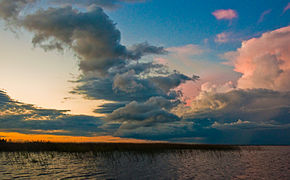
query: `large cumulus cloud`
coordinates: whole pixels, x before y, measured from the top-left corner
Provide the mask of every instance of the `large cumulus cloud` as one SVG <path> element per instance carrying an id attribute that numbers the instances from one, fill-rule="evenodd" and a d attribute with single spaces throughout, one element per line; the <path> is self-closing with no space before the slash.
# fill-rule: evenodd
<path id="1" fill-rule="evenodd" d="M 231 57 L 230 60 L 234 66 L 236 72 L 242 73 L 242 77 L 238 81 L 238 87 L 243 89 L 250 88 L 263 88 L 281 91 L 290 91 L 290 83 L 289 79 L 290 75 L 290 43 L 289 45 L 290 37 L 290 25 L 276 30 L 264 33 L 261 37 L 251 39 L 243 42 L 241 47 L 236 51 L 227 53 L 225 57 Z"/>

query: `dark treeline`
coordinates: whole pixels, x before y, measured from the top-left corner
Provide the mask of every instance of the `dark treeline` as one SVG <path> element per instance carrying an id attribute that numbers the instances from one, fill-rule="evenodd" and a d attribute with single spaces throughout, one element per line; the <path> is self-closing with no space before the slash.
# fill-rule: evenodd
<path id="1" fill-rule="evenodd" d="M 141 152 L 161 152 L 181 150 L 210 150 L 219 151 L 236 150 L 240 150 L 240 146 L 224 145 L 197 144 L 189 144 L 167 143 L 62 143 L 40 142 L 31 142 L 21 143 L 9 142 L 5 140 L 0 140 L 0 151 L 5 152 L 41 152 L 45 151 L 68 152 L 111 152 L 115 151 L 122 152 L 130 151 Z"/>

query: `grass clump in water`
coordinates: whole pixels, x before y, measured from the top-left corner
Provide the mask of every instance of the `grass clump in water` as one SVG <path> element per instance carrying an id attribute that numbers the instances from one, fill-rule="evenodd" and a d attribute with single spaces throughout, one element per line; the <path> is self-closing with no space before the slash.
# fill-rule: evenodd
<path id="1" fill-rule="evenodd" d="M 192 144 L 170 143 L 62 143 L 40 142 L 29 142 L 23 143 L 9 142 L 0 140 L 0 151 L 5 152 L 43 152 L 47 151 L 64 152 L 74 152 L 78 153 L 93 152 L 99 153 L 106 152 L 129 152 L 127 151 L 134 152 L 147 153 L 162 152 L 177 151 L 190 150 L 204 150 L 219 151 L 223 151 L 240 150 L 240 146 L 226 145 L 202 144 Z"/>

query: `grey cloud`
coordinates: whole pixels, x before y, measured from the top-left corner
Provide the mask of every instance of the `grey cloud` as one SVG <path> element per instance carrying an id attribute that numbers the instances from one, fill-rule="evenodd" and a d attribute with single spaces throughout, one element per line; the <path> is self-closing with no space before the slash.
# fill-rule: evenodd
<path id="1" fill-rule="evenodd" d="M 47 50 L 57 49 L 62 50 L 66 47 L 71 48 L 81 60 L 80 65 L 80 69 L 85 73 L 92 72 L 96 72 L 100 75 L 106 75 L 108 70 L 115 67 L 119 68 L 129 63 L 128 60 L 133 59 L 140 59 L 143 55 L 158 54 L 166 53 L 163 47 L 157 47 L 150 45 L 147 43 L 136 44 L 133 49 L 129 50 L 124 46 L 120 44 L 120 39 L 121 39 L 119 30 L 115 28 L 115 23 L 105 14 L 101 8 L 95 7 L 86 12 L 80 12 L 74 9 L 70 6 L 59 8 L 49 8 L 46 10 L 40 10 L 33 14 L 28 15 L 22 20 L 20 20 L 19 24 L 35 34 L 32 42 L 35 46 L 39 46 Z"/>
<path id="2" fill-rule="evenodd" d="M 110 121 L 116 121 L 120 122 L 129 121 L 143 121 L 149 119 L 151 120 L 149 121 L 160 122 L 167 122 L 174 121 L 178 119 L 177 116 L 173 115 L 173 116 L 168 114 L 171 114 L 167 111 L 169 110 L 174 106 L 178 104 L 178 102 L 174 102 L 174 103 L 169 100 L 162 97 L 153 97 L 148 100 L 148 101 L 140 103 L 134 101 L 128 104 L 124 107 L 118 109 L 114 111 L 109 115 L 107 116 L 107 120 Z M 162 114 L 166 115 L 163 117 L 170 116 L 175 118 L 170 118 L 168 119 L 164 118 L 154 119 L 159 116 L 162 117 Z"/>
<path id="3" fill-rule="evenodd" d="M 7 21 L 14 20 L 16 19 L 22 9 L 27 5 L 35 2 L 37 0 L 0 0 L 0 17 Z"/>
<path id="4" fill-rule="evenodd" d="M 178 73 L 172 73 L 168 71 L 165 67 L 159 64 L 149 63 L 137 63 L 133 63 L 117 66 L 109 70 L 107 77 L 103 77 L 105 78 L 95 76 L 94 74 L 82 76 L 78 82 L 79 84 L 72 93 L 76 93 L 85 95 L 89 98 L 96 99 L 100 99 L 114 101 L 145 101 L 152 97 L 156 96 L 160 96 L 164 97 L 168 99 L 173 99 L 179 97 L 180 93 L 173 90 L 176 87 L 186 81 L 190 81 L 194 79 Z"/>
<path id="5" fill-rule="evenodd" d="M 120 123 L 119 130 L 126 129 L 131 129 L 141 127 L 153 127 L 157 124 L 167 123 L 181 120 L 175 114 L 170 113 L 170 109 L 180 103 L 177 101 L 173 102 L 169 100 L 162 97 L 151 97 L 148 101 L 140 103 L 134 101 L 128 104 L 124 107 L 117 109 L 107 116 L 105 120 L 110 123 Z"/>
<path id="6" fill-rule="evenodd" d="M 153 46 L 146 42 L 144 43 L 136 44 L 131 47 L 128 51 L 128 57 L 131 59 L 139 60 L 142 56 L 153 54 L 160 54 L 158 55 L 166 54 L 167 52 L 163 47 L 159 47 Z"/>
<path id="7" fill-rule="evenodd" d="M 133 93 L 137 91 L 139 91 L 145 88 L 140 81 L 136 75 L 136 74 L 134 70 L 132 70 L 130 71 L 122 74 L 118 74 L 114 77 L 113 88 L 113 89 L 117 90 L 117 89 L 127 93 Z"/>
<path id="8" fill-rule="evenodd" d="M 166 109 L 166 105 L 156 105 L 151 98 L 150 102 L 140 103 L 135 102 L 113 112 L 108 118 L 111 117 L 103 126 L 105 129 L 110 130 L 118 136 L 125 137 L 159 140 L 178 141 L 184 139 L 188 139 L 192 142 L 217 143 L 256 144 L 260 142 L 271 144 L 285 144 L 290 143 L 288 139 L 290 136 L 289 132 L 290 128 L 289 118 L 290 118 L 290 92 L 280 92 L 262 89 L 254 89 L 252 90 L 234 90 L 227 93 L 220 93 L 204 94 L 196 99 L 191 108 L 179 102 L 176 106 L 170 106 Z M 145 110 L 149 104 L 156 109 L 160 108 L 174 115 L 178 115 L 178 119 L 169 118 L 161 123 L 157 121 L 153 121 L 147 120 L 145 114 L 150 113 Z M 148 126 L 147 121 L 150 122 Z"/>
<path id="9" fill-rule="evenodd" d="M 44 48 L 49 47 L 48 49 L 53 49 L 53 48 L 62 50 L 64 45 L 71 48 L 81 60 L 80 65 L 80 69 L 85 72 L 98 70 L 97 71 L 104 73 L 112 66 L 122 63 L 121 57 L 126 55 L 126 48 L 120 44 L 120 32 L 115 27 L 115 25 L 103 11 L 101 8 L 94 8 L 88 12 L 80 12 L 69 7 L 62 8 L 50 8 L 47 10 L 40 10 L 33 14 L 27 16 L 20 23 L 27 29 L 35 33 L 35 35 L 32 41 L 34 45 L 38 45 Z"/>
<path id="10" fill-rule="evenodd" d="M 4 92 L 5 91 L 0 90 L 0 104 L 5 104 L 11 101 L 10 97 Z"/>
<path id="11" fill-rule="evenodd" d="M 145 101 L 152 97 L 159 96 L 169 99 L 174 99 L 181 96 L 182 94 L 181 92 L 173 90 L 167 88 L 175 88 L 183 82 L 181 81 L 175 86 L 172 84 L 164 84 L 164 88 L 159 87 L 157 83 L 152 81 L 149 77 L 149 79 L 143 79 L 139 77 L 128 77 L 128 74 L 124 74 L 120 75 L 116 75 L 114 79 L 108 78 L 101 78 L 86 80 L 84 82 L 78 81 L 82 84 L 78 86 L 72 93 L 82 94 L 85 95 L 89 98 L 96 99 L 100 99 L 114 101 Z M 170 75 L 167 77 L 162 78 L 170 83 Z"/>
<path id="12" fill-rule="evenodd" d="M 179 73 L 174 73 L 167 76 L 159 76 L 153 77 L 150 79 L 155 85 L 159 87 L 165 92 L 167 92 L 173 88 L 177 87 L 181 84 L 186 82 L 187 81 L 194 81 L 198 80 L 199 77 L 198 76 L 194 76 L 191 78 L 183 74 Z"/>
<path id="13" fill-rule="evenodd" d="M 227 129 L 236 130 L 244 130 L 242 129 L 251 130 L 256 130 L 279 129 L 289 129 L 290 127 L 290 123 L 288 124 L 280 124 L 274 121 L 272 122 L 265 122 L 267 123 L 259 122 L 242 121 L 240 119 L 235 122 L 227 123 L 222 123 L 214 122 L 211 127 L 218 129 L 222 129 L 223 130 Z"/>
<path id="14" fill-rule="evenodd" d="M 70 6 L 57 8 L 49 8 L 45 10 L 39 10 L 32 14 L 26 16 L 22 19 L 19 19 L 18 25 L 21 26 L 34 33 L 34 37 L 32 42 L 35 46 L 39 46 L 47 50 L 57 49 L 62 50 L 67 47 L 73 50 L 80 60 L 80 69 L 82 72 L 81 78 L 77 82 L 81 83 L 72 92 L 86 95 L 89 98 L 117 101 L 145 101 L 154 96 L 161 96 L 169 98 L 175 98 L 180 94 L 172 89 L 189 80 L 196 80 L 175 72 L 169 72 L 165 66 L 148 62 L 144 62 L 140 63 L 135 61 L 146 55 L 162 54 L 166 53 L 163 47 L 157 47 L 144 43 L 135 45 L 129 49 L 120 44 L 120 33 L 113 22 L 104 12 L 101 8 L 91 7 L 89 11 L 82 12 L 74 9 Z"/>
<path id="15" fill-rule="evenodd" d="M 131 101 L 145 101 L 151 97 L 156 96 L 170 97 L 168 95 L 152 85 L 149 81 L 145 79 L 145 80 L 136 79 L 137 82 L 138 80 L 138 84 L 142 84 L 143 88 L 135 89 L 133 93 L 124 91 L 124 90 L 128 90 L 132 88 L 122 89 L 120 89 L 115 86 L 115 89 L 114 86 L 114 82 L 112 78 L 98 78 L 94 79 L 86 80 L 84 82 L 80 81 L 81 85 L 78 86 L 72 93 L 82 94 L 92 99 L 99 99 L 113 101 L 126 101 L 124 102 Z M 131 83 L 131 80 L 127 82 Z"/>
<path id="16" fill-rule="evenodd" d="M 206 92 L 201 94 L 192 104 L 191 107 L 185 107 L 179 106 L 174 112 L 187 119 L 211 119 L 219 123 L 231 123 L 240 119 L 245 121 L 261 123 L 274 122 L 281 124 L 285 124 L 289 123 L 290 101 L 290 92 L 280 92 L 262 89 L 254 89 L 250 90 L 235 90 L 225 93 L 210 93 Z"/>
<path id="17" fill-rule="evenodd" d="M 115 110 L 125 106 L 127 104 L 121 103 L 107 103 L 105 104 L 104 104 L 100 106 L 99 107 L 98 109 L 94 110 L 95 113 L 108 114 L 112 113 Z"/>

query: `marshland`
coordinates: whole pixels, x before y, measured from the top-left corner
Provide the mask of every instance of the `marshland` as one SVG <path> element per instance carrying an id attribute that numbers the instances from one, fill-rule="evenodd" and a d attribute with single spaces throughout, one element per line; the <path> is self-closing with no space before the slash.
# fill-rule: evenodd
<path id="1" fill-rule="evenodd" d="M 247 146 L 192 144 L 168 143 L 62 143 L 40 142 L 31 142 L 19 143 L 0 140 L 0 177 L 3 179 L 12 179 L 16 178 L 25 179 L 89 179 L 131 179 L 134 177 L 140 179 L 188 179 L 192 178 L 201 179 L 221 179 L 225 178 L 240 179 L 256 178 L 273 179 L 288 179 L 290 172 L 289 168 L 290 146 Z"/>

